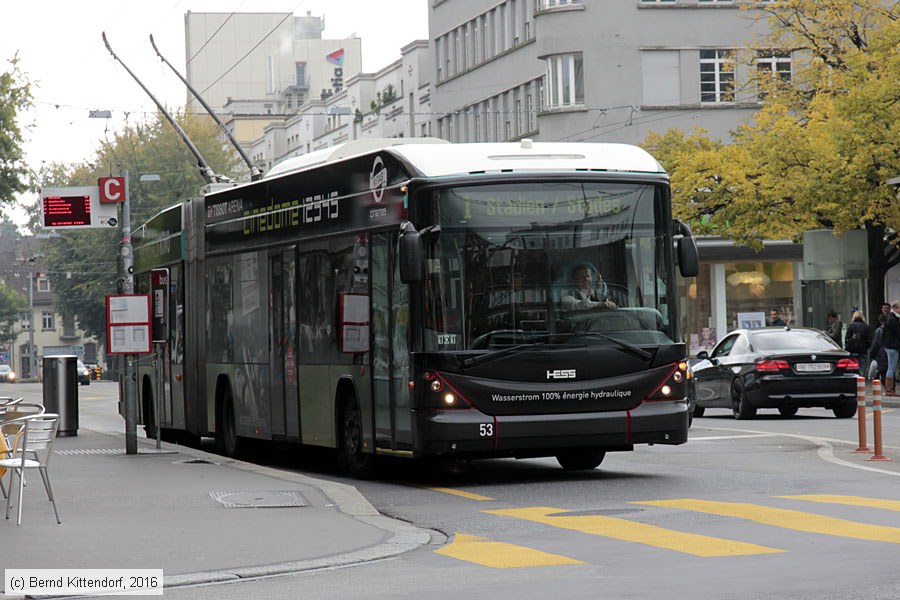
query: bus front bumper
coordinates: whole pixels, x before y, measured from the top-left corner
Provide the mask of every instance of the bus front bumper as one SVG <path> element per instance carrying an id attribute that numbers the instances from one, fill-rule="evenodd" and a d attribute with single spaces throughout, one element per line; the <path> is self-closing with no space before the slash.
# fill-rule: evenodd
<path id="1" fill-rule="evenodd" d="M 491 416 L 474 409 L 466 410 L 416 410 L 414 417 L 416 431 L 414 452 L 417 457 L 436 456 L 449 456 L 461 458 L 502 457 L 506 456 L 525 457 L 554 456 L 559 450 L 580 448 L 613 451 L 633 450 L 635 444 L 681 444 L 687 442 L 688 422 L 687 404 L 685 400 L 675 401 L 645 402 L 628 411 L 552 414 Z"/>

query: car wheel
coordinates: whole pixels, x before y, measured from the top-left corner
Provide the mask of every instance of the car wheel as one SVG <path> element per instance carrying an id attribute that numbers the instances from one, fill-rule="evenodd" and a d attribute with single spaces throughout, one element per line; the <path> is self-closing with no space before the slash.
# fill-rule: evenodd
<path id="1" fill-rule="evenodd" d="M 693 417 L 703 417 L 705 412 L 705 407 L 701 407 L 695 405 L 693 409 Z"/>
<path id="2" fill-rule="evenodd" d="M 590 470 L 594 469 L 602 463 L 606 455 L 606 451 L 582 449 L 563 452 L 556 455 L 557 461 L 564 470 Z"/>
<path id="3" fill-rule="evenodd" d="M 797 414 L 799 408 L 791 406 L 786 406 L 784 407 L 779 407 L 778 410 L 782 417 L 792 417 Z"/>
<path id="4" fill-rule="evenodd" d="M 857 411 L 857 401 L 854 399 L 850 399 L 844 401 L 833 409 L 833 412 L 836 418 L 851 418 L 855 416 Z"/>
<path id="5" fill-rule="evenodd" d="M 733 413 L 735 419 L 744 420 L 755 417 L 756 413 L 756 408 L 752 407 L 747 400 L 743 387 L 743 382 L 739 379 L 733 383 L 731 392 Z"/>

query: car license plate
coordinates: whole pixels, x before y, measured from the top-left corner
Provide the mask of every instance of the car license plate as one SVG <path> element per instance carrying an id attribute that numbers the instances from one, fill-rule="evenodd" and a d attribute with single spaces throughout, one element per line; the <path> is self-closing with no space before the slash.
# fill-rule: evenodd
<path id="1" fill-rule="evenodd" d="M 831 363 L 798 363 L 796 366 L 796 370 L 799 372 L 807 372 L 812 373 L 825 372 L 829 372 L 833 369 Z"/>

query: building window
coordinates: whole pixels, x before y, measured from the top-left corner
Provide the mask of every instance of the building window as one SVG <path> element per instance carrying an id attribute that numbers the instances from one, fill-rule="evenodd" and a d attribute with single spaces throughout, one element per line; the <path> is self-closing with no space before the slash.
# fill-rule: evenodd
<path id="1" fill-rule="evenodd" d="M 522 103 L 520 99 L 515 99 L 516 131 L 517 135 L 521 135 L 525 132 L 524 125 L 523 115 L 522 108 Z"/>
<path id="2" fill-rule="evenodd" d="M 547 95 L 546 102 L 548 107 L 553 108 L 584 104 L 583 62 L 581 53 L 574 53 L 551 56 L 547 58 Z"/>
<path id="3" fill-rule="evenodd" d="M 38 292 L 50 292 L 50 283 L 48 277 L 38 276 L 36 279 L 36 287 Z"/>
<path id="4" fill-rule="evenodd" d="M 770 84 L 774 84 L 774 89 L 778 89 L 789 86 L 792 80 L 792 63 L 790 53 L 785 51 L 771 50 L 758 51 L 756 61 L 760 87 L 765 88 Z M 767 89 L 760 89 L 758 95 L 760 101 L 764 100 L 769 92 Z"/>
<path id="5" fill-rule="evenodd" d="M 54 324 L 54 317 L 53 312 L 49 311 L 42 311 L 42 330 L 51 330 L 55 329 Z"/>
<path id="6" fill-rule="evenodd" d="M 535 131 L 535 117 L 533 95 L 530 84 L 526 97 L 526 105 L 527 123 L 528 131 Z"/>
<path id="7" fill-rule="evenodd" d="M 641 52 L 643 95 L 642 102 L 646 105 L 659 105 L 673 106 L 681 104 L 680 85 L 680 52 L 676 50 L 653 50 Z"/>
<path id="8" fill-rule="evenodd" d="M 306 66 L 307 66 L 305 62 L 295 62 L 295 82 L 296 86 L 301 87 L 306 87 Z"/>
<path id="9" fill-rule="evenodd" d="M 455 63 L 454 74 L 460 72 L 464 69 L 463 48 L 461 34 L 459 29 L 456 29 L 454 33 L 455 59 Z"/>
<path id="10" fill-rule="evenodd" d="M 463 52 L 462 69 L 463 71 L 468 69 L 470 65 L 470 37 L 469 24 L 467 23 L 463 28 Z"/>
<path id="11" fill-rule="evenodd" d="M 700 77 L 701 103 L 722 103 L 733 102 L 735 98 L 735 63 L 733 50 L 700 50 Z"/>
<path id="12" fill-rule="evenodd" d="M 76 334 L 74 319 L 70 317 L 69 318 L 63 317 L 63 335 L 67 337 L 74 337 Z"/>

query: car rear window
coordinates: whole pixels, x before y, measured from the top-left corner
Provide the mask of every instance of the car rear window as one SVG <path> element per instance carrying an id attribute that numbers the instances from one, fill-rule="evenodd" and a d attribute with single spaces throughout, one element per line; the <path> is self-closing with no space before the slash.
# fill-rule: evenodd
<path id="1" fill-rule="evenodd" d="M 792 330 L 790 331 L 781 331 L 761 332 L 754 334 L 753 340 L 758 349 L 762 351 L 832 351 L 841 349 L 829 338 L 817 332 Z"/>

